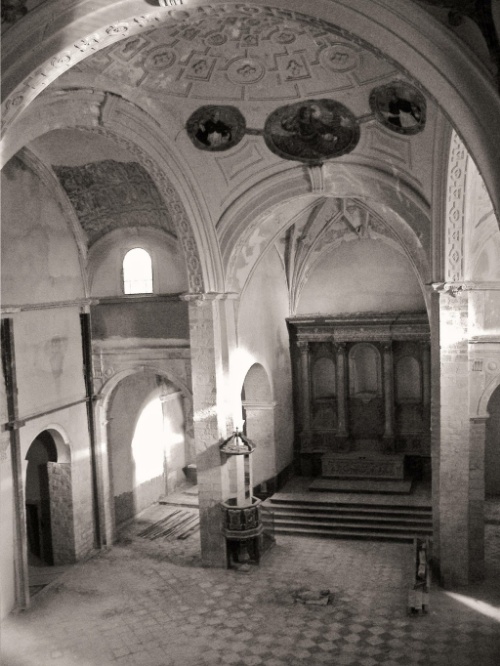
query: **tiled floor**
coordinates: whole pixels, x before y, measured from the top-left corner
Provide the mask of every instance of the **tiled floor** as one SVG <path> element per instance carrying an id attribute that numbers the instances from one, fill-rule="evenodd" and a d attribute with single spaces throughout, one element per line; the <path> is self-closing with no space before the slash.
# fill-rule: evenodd
<path id="1" fill-rule="evenodd" d="M 497 666 L 500 662 L 500 526 L 487 525 L 488 579 L 483 585 L 454 591 L 455 597 L 433 586 L 428 615 L 407 616 L 407 577 L 409 546 L 402 544 L 323 540 L 295 537 L 279 537 L 276 546 L 264 557 L 259 568 L 252 567 L 250 573 L 200 568 L 198 532 L 184 539 L 169 538 L 147 539 L 138 536 L 148 522 L 153 524 L 176 508 L 159 505 L 141 516 L 143 522 L 130 528 L 121 542 L 111 550 L 71 569 L 35 598 L 31 610 L 7 619 L 2 630 L 3 666 L 222 666 L 341 666 L 410 666 L 414 665 Z M 313 591 L 329 589 L 333 596 L 332 603 L 323 607 L 294 602 L 294 594 L 305 587 Z"/>

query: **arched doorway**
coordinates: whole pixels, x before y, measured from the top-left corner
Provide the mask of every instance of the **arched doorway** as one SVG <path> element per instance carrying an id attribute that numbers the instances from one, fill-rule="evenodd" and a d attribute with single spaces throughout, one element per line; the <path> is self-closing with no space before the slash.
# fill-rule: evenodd
<path id="1" fill-rule="evenodd" d="M 75 549 L 73 507 L 71 458 L 69 446 L 59 431 L 53 427 L 49 427 L 37 435 L 29 447 L 26 457 L 28 463 L 26 473 L 26 489 L 25 493 L 28 563 L 35 567 L 71 564 L 75 562 Z"/>
<path id="2" fill-rule="evenodd" d="M 249 369 L 244 381 L 241 394 L 242 402 L 242 413 L 244 421 L 244 433 L 255 444 L 256 448 L 252 458 L 254 483 L 260 493 L 267 494 L 274 491 L 274 482 L 277 468 L 276 461 L 274 433 L 275 404 L 272 398 L 272 392 L 267 374 L 263 366 L 257 363 Z"/>
<path id="3" fill-rule="evenodd" d="M 487 410 L 489 414 L 489 418 L 486 424 L 485 449 L 485 492 L 486 498 L 497 498 L 500 502 L 500 385 L 494 391 L 489 400 Z"/>
<path id="4" fill-rule="evenodd" d="M 43 431 L 33 441 L 26 456 L 28 462 L 26 474 L 26 490 L 25 494 L 28 553 L 28 562 L 32 565 L 54 565 L 54 557 L 51 518 L 51 505 L 48 462 L 57 463 L 57 449 L 54 439 L 48 431 Z"/>
<path id="5" fill-rule="evenodd" d="M 152 371 L 147 371 L 128 375 L 117 385 L 110 399 L 108 410 L 108 442 L 111 489 L 114 508 L 114 523 L 117 528 L 132 519 L 139 513 L 181 485 L 185 479 L 183 470 L 190 461 L 187 443 L 183 398 L 179 389 L 170 381 Z"/>

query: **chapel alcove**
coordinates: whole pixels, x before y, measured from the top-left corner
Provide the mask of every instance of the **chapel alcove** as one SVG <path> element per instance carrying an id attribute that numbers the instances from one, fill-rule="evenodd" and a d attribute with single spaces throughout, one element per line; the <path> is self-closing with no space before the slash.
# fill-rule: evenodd
<path id="1" fill-rule="evenodd" d="M 111 397 L 108 410 L 108 444 L 110 455 L 110 472 L 114 509 L 115 526 L 119 526 L 129 520 L 163 496 L 179 487 L 186 480 L 183 470 L 191 461 L 187 459 L 184 406 L 181 392 L 170 381 L 151 371 L 127 375 L 116 387 Z"/>

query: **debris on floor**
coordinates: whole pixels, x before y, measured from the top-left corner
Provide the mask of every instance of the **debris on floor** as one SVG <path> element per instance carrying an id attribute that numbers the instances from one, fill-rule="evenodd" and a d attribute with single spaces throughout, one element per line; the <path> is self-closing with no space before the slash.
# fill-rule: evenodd
<path id="1" fill-rule="evenodd" d="M 293 593 L 295 603 L 300 603 L 308 605 L 327 605 L 333 603 L 333 596 L 329 589 L 317 590 L 312 590 L 305 588 L 303 588 Z"/>

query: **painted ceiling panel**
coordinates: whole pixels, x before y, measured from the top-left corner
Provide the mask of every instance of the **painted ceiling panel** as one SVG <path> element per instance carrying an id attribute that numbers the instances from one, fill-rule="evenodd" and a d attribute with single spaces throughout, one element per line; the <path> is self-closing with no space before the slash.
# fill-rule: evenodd
<path id="1" fill-rule="evenodd" d="M 149 226 L 161 229 L 175 237 L 173 225 L 165 205 L 150 176 L 141 165 L 135 162 L 118 162 L 110 159 L 77 167 L 67 166 L 52 166 L 72 204 L 91 245 L 107 233 L 117 228 Z"/>

